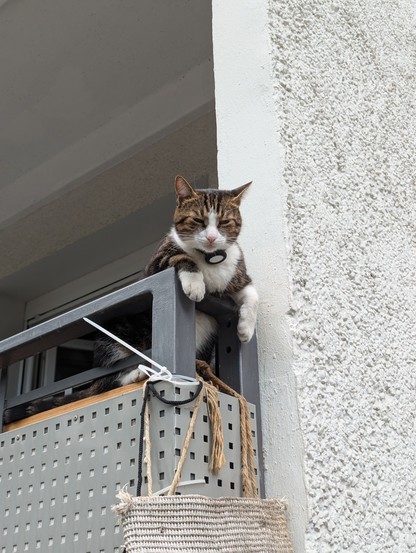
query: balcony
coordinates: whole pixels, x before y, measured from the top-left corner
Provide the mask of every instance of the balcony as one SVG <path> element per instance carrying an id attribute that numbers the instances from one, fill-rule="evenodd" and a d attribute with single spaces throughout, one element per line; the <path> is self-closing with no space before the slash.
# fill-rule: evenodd
<path id="1" fill-rule="evenodd" d="M 109 395 L 97 396 L 86 403 L 77 402 L 40 414 L 5 427 L 0 435 L 0 477 L 1 494 L 5 499 L 0 510 L 7 548 L 3 546 L 2 552 L 52 548 L 63 553 L 72 544 L 82 551 L 120 552 L 122 541 L 121 531 L 111 509 L 117 490 L 126 484 L 133 492 L 136 486 L 139 439 L 138 425 L 141 400 L 140 383 L 116 389 Z M 0 342 L 1 384 L 0 408 L 19 410 L 33 400 L 64 392 L 103 376 L 137 364 L 141 360 L 133 356 L 109 368 L 93 368 L 14 397 L 6 397 L 7 370 L 18 370 L 19 362 L 38 353 L 82 337 L 91 332 L 91 327 L 84 321 L 87 317 L 104 326 L 113 318 L 152 309 L 152 344 L 151 357 L 174 373 L 195 376 L 195 304 L 184 295 L 174 270 L 170 269 L 105 296 Z M 216 373 L 226 383 L 244 395 L 250 403 L 252 432 L 256 450 L 261 452 L 261 435 L 256 432 L 259 425 L 259 399 L 256 343 L 254 338 L 249 344 L 240 344 L 236 332 L 238 313 L 233 302 L 208 296 L 197 308 L 216 318 L 219 325 L 219 335 L 216 347 Z M 206 417 L 202 416 L 195 430 L 194 446 L 184 468 L 188 476 L 188 488 L 183 488 L 179 493 L 200 493 L 206 495 L 241 495 L 240 470 L 240 425 L 237 399 L 219 393 L 227 463 L 217 476 L 208 472 L 209 434 Z M 175 470 L 175 460 L 189 417 L 189 409 L 161 408 L 154 399 L 151 406 L 152 442 L 157 459 L 155 471 L 156 489 L 161 491 L 172 478 Z M 177 399 L 183 390 L 159 383 L 166 395 Z M 255 466 L 261 476 L 261 460 L 258 456 Z"/>

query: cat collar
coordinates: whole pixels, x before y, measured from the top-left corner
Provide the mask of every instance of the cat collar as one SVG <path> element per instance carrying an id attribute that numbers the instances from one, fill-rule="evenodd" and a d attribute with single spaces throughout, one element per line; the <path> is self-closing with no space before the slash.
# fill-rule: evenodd
<path id="1" fill-rule="evenodd" d="M 227 257 L 225 250 L 217 250 L 213 252 L 209 253 L 203 251 L 198 249 L 197 251 L 203 254 L 206 262 L 210 264 L 218 264 L 224 261 Z"/>

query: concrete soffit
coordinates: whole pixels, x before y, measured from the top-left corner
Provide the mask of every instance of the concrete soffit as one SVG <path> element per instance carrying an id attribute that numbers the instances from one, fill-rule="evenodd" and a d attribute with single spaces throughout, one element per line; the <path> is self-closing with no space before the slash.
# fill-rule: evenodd
<path id="1" fill-rule="evenodd" d="M 172 218 L 172 180 L 177 172 L 202 185 L 216 186 L 216 133 L 212 60 L 211 5 L 203 0 L 179 0 L 173 4 L 161 0 L 125 1 L 122 6 L 107 0 L 86 0 L 78 11 L 54 0 L 23 2 L 0 2 L 0 60 L 5 86 L 0 105 L 0 252 L 0 294 L 27 301 L 109 264 L 160 239 Z"/>

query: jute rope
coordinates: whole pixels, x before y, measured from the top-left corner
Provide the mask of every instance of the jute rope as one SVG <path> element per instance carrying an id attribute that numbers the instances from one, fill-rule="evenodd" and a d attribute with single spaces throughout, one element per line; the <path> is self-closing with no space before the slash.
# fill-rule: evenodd
<path id="1" fill-rule="evenodd" d="M 144 462 L 146 466 L 147 474 L 147 484 L 148 494 L 150 497 L 153 493 L 153 486 L 151 464 L 151 450 L 150 427 L 150 421 L 149 402 L 147 401 L 145 406 L 144 421 L 144 431 L 145 449 Z M 143 390 L 143 394 L 146 394 L 145 390 Z"/>
<path id="2" fill-rule="evenodd" d="M 198 415 L 203 398 L 206 398 L 208 415 L 211 425 L 212 443 L 209 469 L 217 473 L 226 461 L 224 456 L 222 424 L 221 415 L 218 405 L 218 390 L 211 384 L 200 379 L 203 387 L 202 392 L 197 397 L 190 422 L 184 441 L 175 474 L 167 494 L 169 496 L 174 495 L 179 484 L 184 463 L 185 463 Z M 150 425 L 150 419 L 148 402 L 146 402 L 144 422 L 145 446 L 145 451 L 144 462 L 146 463 L 148 492 L 149 496 L 153 494 L 151 454 Z"/>
<path id="3" fill-rule="evenodd" d="M 183 466 L 186 460 L 187 455 L 190 443 L 196 422 L 200 406 L 204 395 L 200 393 L 197 398 L 194 408 L 192 416 L 184 442 L 174 478 L 173 479 L 167 495 L 170 496 L 174 495 L 180 480 Z"/>
<path id="4" fill-rule="evenodd" d="M 242 483 L 243 493 L 244 497 L 258 497 L 258 491 L 254 463 L 254 451 L 252 445 L 252 435 L 250 421 L 250 415 L 247 400 L 226 384 L 213 373 L 211 367 L 206 363 L 202 361 L 197 361 L 197 371 L 199 375 L 222 392 L 237 398 L 239 402 L 240 410 L 241 461 Z"/>
<path id="5" fill-rule="evenodd" d="M 211 435 L 211 448 L 209 465 L 208 469 L 216 475 L 226 462 L 224 451 L 224 437 L 223 433 L 221 411 L 220 413 L 218 398 L 218 389 L 208 382 L 203 381 L 201 377 L 197 376 L 198 380 L 203 383 L 203 388 L 206 400 L 207 406 L 208 417 L 210 425 Z"/>

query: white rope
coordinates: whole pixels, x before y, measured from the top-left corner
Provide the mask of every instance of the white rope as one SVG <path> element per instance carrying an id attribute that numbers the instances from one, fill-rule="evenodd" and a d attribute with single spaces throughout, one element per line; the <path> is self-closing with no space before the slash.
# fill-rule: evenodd
<path id="1" fill-rule="evenodd" d="M 195 484 L 202 485 L 200 484 L 206 485 L 207 483 L 205 479 L 194 479 L 196 480 L 180 481 L 178 484 L 177 488 L 193 485 L 197 485 Z M 159 496 L 165 493 L 170 490 L 170 485 L 166 487 L 153 493 L 152 496 L 153 497 Z"/>
<path id="2" fill-rule="evenodd" d="M 195 378 L 177 374 L 174 374 L 165 367 L 159 364 L 117 336 L 87 317 L 83 317 L 83 320 L 122 345 L 149 363 L 159 369 L 159 372 L 149 367 L 139 364 L 138 369 L 148 376 L 150 381 L 155 381 L 162 380 L 175 385 L 194 385 L 199 383 Z"/>

